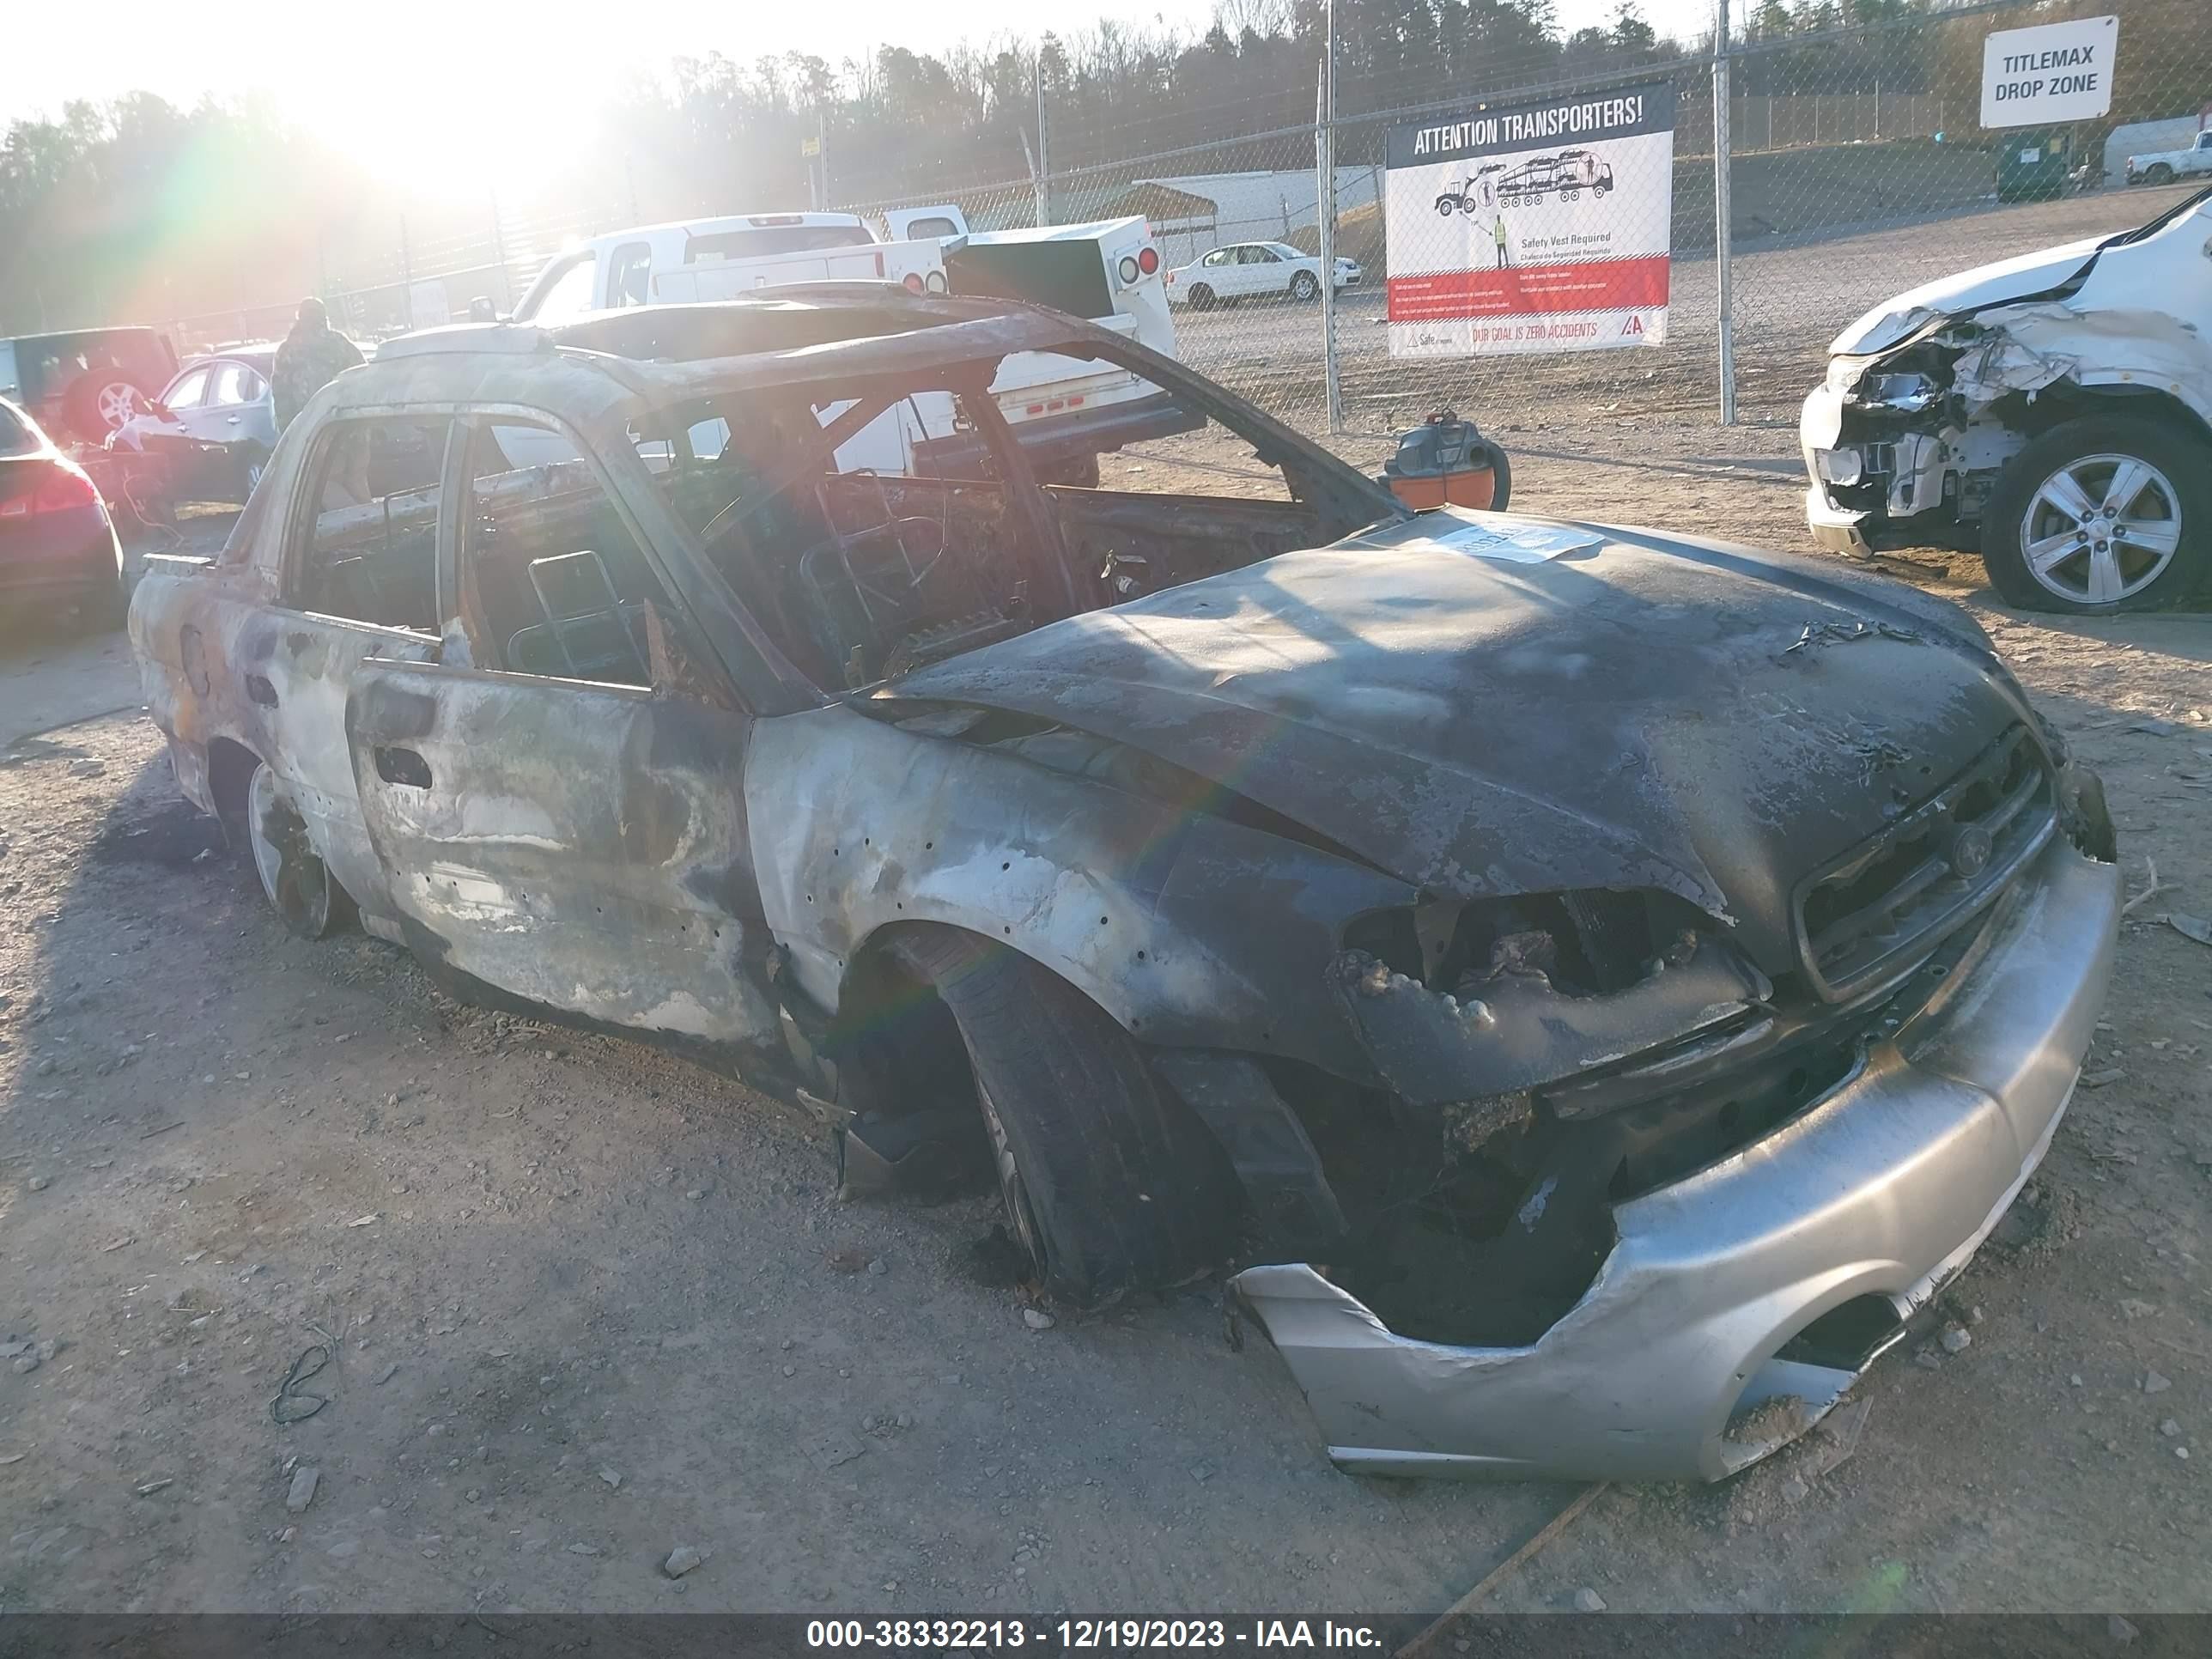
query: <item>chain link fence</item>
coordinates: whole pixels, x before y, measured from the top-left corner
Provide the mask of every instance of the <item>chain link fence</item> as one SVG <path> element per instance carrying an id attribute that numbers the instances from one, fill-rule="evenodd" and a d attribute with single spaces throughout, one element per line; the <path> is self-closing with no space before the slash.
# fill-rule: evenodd
<path id="1" fill-rule="evenodd" d="M 2203 0 L 1989 0 L 1849 27 L 1802 27 L 1818 11 L 1765 2 L 1750 9 L 1747 37 L 1585 77 L 1481 87 L 1449 105 L 1425 104 L 1333 122 L 1325 179 L 1316 120 L 1035 177 L 945 190 L 978 231 L 1144 216 L 1167 267 L 1180 356 L 1304 430 L 1382 436 L 1448 404 L 1488 423 L 1547 427 L 1566 443 L 1618 450 L 1640 420 L 1788 422 L 1822 371 L 1827 342 L 1856 314 L 1908 286 L 2011 255 L 2138 224 L 2192 186 L 2189 179 L 2131 187 L 2126 156 L 2191 147 L 2212 115 L 2212 44 Z M 635 190 L 628 200 L 573 204 L 558 216 L 519 221 L 489 203 L 475 221 L 395 248 L 370 270 L 333 272 L 328 293 L 346 327 L 368 338 L 513 304 L 546 258 L 578 236 L 638 222 Z M 2060 126 L 1989 130 L 1980 125 L 1984 44 L 1992 31 L 2116 13 L 2120 20 L 2110 115 Z M 1529 105 L 1630 95 L 1669 110 L 1671 141 L 1542 142 L 1428 167 L 1392 167 L 1392 135 Z M 1553 267 L 1608 262 L 1601 306 L 1553 292 L 1540 312 L 1483 320 L 1482 299 L 1510 274 L 1521 289 L 1572 284 Z M 289 303 L 179 321 L 179 345 L 282 335 Z M 1613 327 L 1628 310 L 1643 329 L 1624 349 L 1590 349 L 1594 315 Z M 1331 207 L 1335 279 L 1317 262 Z M 866 215 L 907 201 L 854 204 Z"/>

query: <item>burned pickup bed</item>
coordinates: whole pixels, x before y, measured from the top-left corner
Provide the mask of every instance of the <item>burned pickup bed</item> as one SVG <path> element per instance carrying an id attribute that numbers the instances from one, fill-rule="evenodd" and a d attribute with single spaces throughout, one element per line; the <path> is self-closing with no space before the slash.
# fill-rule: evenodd
<path id="1" fill-rule="evenodd" d="M 349 922 L 405 945 L 454 992 L 672 1046 L 817 1115 L 834 1136 L 848 1191 L 995 1181 L 1029 1278 L 1074 1309 L 1224 1271 L 1299 1379 L 1340 1463 L 1389 1473 L 1725 1474 L 1813 1421 L 1964 1262 L 2049 1142 L 2108 979 L 2118 888 L 2104 803 L 1962 612 L 1863 575 L 1719 544 L 1450 509 L 1416 516 L 1322 450 L 1177 364 L 1087 325 L 1024 306 L 840 284 L 710 307 L 648 307 L 549 331 L 498 325 L 405 337 L 324 390 L 289 428 L 220 560 L 156 562 L 133 603 L 131 639 L 185 793 L 222 821 L 289 925 L 311 936 Z M 1005 359 L 1059 353 L 1177 404 L 1175 434 L 1134 451 L 1121 428 L 1099 427 L 1100 487 L 1042 483 L 989 393 Z"/>

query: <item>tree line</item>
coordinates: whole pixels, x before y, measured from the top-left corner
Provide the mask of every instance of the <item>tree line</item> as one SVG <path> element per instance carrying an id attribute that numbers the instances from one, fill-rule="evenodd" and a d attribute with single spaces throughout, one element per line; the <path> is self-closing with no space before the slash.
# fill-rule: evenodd
<path id="1" fill-rule="evenodd" d="M 1020 188 L 1045 149 L 1054 173 L 1182 151 L 1152 172 L 1310 166 L 1311 151 L 1293 131 L 1312 119 L 1324 24 L 1322 0 L 1222 0 L 1203 32 L 1100 21 L 1087 30 L 965 43 L 934 54 L 889 46 L 860 60 L 795 54 L 746 64 L 720 55 L 675 60 L 661 76 L 612 88 L 589 122 L 588 161 L 532 193 L 488 178 L 473 202 L 382 183 L 259 97 L 210 99 L 186 110 L 146 92 L 12 120 L 0 143 L 0 334 L 100 322 L 167 319 L 398 277 L 410 237 L 415 271 L 535 252 L 533 239 L 599 223 L 807 203 L 817 146 L 834 204 L 944 198 L 989 185 Z M 1959 101 L 1962 135 L 1972 128 L 1981 40 L 1990 28 L 2115 9 L 2124 17 L 2117 119 L 2184 112 L 2212 92 L 2212 32 L 2203 28 L 2203 0 L 2057 0 L 2008 13 L 1947 18 L 1944 0 L 1757 0 L 1734 76 L 1738 94 L 1937 91 Z M 1563 31 L 1549 0 L 1337 0 L 1339 115 L 1346 120 L 1413 106 L 1680 68 L 1694 88 L 1711 39 L 1666 40 L 1626 0 L 1605 26 Z"/>

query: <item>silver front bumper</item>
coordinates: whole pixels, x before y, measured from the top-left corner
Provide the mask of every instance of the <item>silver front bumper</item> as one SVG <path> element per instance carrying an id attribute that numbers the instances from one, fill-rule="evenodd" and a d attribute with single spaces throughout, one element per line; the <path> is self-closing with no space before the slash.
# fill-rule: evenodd
<path id="1" fill-rule="evenodd" d="M 1718 1480 L 1784 1444 L 1832 1407 L 1859 1373 L 1777 1359 L 1777 1352 L 1820 1316 L 1853 1298 L 1878 1294 L 1907 1316 L 1966 1264 L 2042 1158 L 2068 1103 L 2111 976 L 2121 889 L 2117 866 L 2089 860 L 2062 840 L 2026 872 L 1940 994 L 1832 1091 L 1772 1133 L 1682 1181 L 1616 1207 L 1617 1244 L 1580 1302 L 1532 1346 L 1468 1349 L 1400 1338 L 1363 1304 L 1304 1265 L 1256 1266 L 1231 1282 L 1290 1365 L 1340 1468 L 1367 1474 Z M 1729 1438 L 1730 1421 L 1765 1401 L 1794 1398 L 1799 1406 L 1751 1413 Z"/>
<path id="2" fill-rule="evenodd" d="M 1806 491 L 1805 504 L 1808 529 L 1815 546 L 1825 551 L 1864 559 L 1871 556 L 1874 550 L 1862 526 L 1869 514 L 1862 510 L 1838 507 L 1831 504 L 1824 487 L 1817 481 Z"/>

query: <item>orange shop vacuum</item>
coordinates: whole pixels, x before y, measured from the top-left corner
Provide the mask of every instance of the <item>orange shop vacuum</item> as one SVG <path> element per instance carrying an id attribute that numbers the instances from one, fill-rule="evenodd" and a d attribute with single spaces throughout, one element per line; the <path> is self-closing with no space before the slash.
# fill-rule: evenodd
<path id="1" fill-rule="evenodd" d="M 1386 462 L 1380 479 L 1405 505 L 1419 512 L 1449 505 L 1477 509 L 1504 510 L 1510 493 L 1510 468 L 1503 448 L 1484 437 L 1473 422 L 1461 420 L 1454 410 L 1448 409 L 1430 414 L 1421 426 L 1400 436 L 1397 452 Z"/>

